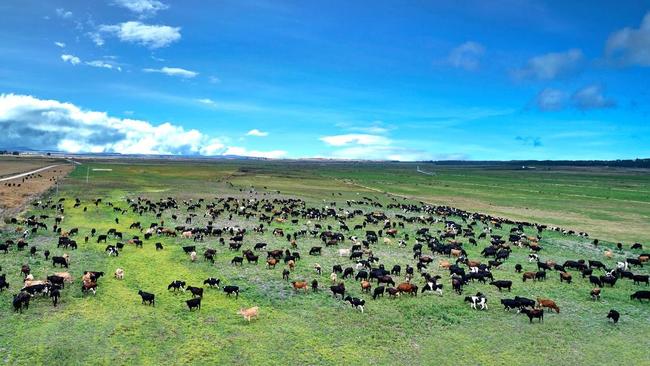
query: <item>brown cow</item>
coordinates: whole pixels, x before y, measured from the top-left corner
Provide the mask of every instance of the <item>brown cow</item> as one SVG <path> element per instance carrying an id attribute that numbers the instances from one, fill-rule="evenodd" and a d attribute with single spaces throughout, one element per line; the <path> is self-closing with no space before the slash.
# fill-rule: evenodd
<path id="1" fill-rule="evenodd" d="M 307 292 L 308 288 L 308 283 L 305 281 L 293 281 L 291 283 L 295 291 L 298 291 L 299 289 L 303 289 L 305 293 Z"/>
<path id="2" fill-rule="evenodd" d="M 462 250 L 456 249 L 451 249 L 451 255 L 458 258 L 459 257 L 462 255 Z"/>
<path id="3" fill-rule="evenodd" d="M 269 258 L 267 261 L 267 268 L 275 268 L 276 264 L 277 266 L 278 260 L 275 258 Z"/>
<path id="4" fill-rule="evenodd" d="M 242 315 L 249 323 L 253 317 L 258 318 L 259 312 L 259 307 L 255 306 L 247 309 L 240 309 L 237 314 Z"/>
<path id="5" fill-rule="evenodd" d="M 370 292 L 371 288 L 371 283 L 369 281 L 365 281 L 365 280 L 361 282 L 361 287 L 362 291 L 366 292 Z"/>
<path id="6" fill-rule="evenodd" d="M 445 260 L 441 260 L 439 263 L 438 267 L 442 269 L 449 269 L 451 267 L 451 263 L 450 262 Z"/>
<path id="7" fill-rule="evenodd" d="M 541 298 L 537 298 L 538 306 L 541 308 L 546 308 L 554 310 L 558 313 L 560 313 L 560 309 L 553 300 Z"/>
<path id="8" fill-rule="evenodd" d="M 397 290 L 401 293 L 409 293 L 413 296 L 417 296 L 417 294 L 418 286 L 414 285 L 415 284 L 408 283 L 404 282 L 406 283 L 401 283 L 397 286 Z"/>
<path id="9" fill-rule="evenodd" d="M 531 279 L 534 280 L 535 278 L 536 273 L 534 272 L 524 272 L 522 278 L 523 282 L 526 282 L 527 279 Z"/>

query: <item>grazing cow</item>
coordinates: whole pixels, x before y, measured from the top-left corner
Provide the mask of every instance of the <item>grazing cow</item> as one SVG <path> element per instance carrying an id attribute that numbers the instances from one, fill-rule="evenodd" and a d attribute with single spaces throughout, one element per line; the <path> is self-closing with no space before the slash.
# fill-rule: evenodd
<path id="1" fill-rule="evenodd" d="M 54 308 L 55 307 L 56 307 L 60 298 L 60 291 L 57 286 L 50 291 L 50 295 L 49 295 L 52 300 Z"/>
<path id="2" fill-rule="evenodd" d="M 523 269 L 521 265 L 520 264 L 516 264 L 515 267 L 515 272 L 517 273 L 521 273 L 522 269 Z"/>
<path id="3" fill-rule="evenodd" d="M 595 301 L 600 299 L 601 289 L 599 288 L 593 288 L 590 292 L 590 294 L 591 298 Z"/>
<path id="4" fill-rule="evenodd" d="M 396 298 L 400 293 L 400 291 L 396 288 L 390 287 L 385 290 L 388 292 L 390 298 L 391 297 Z"/>
<path id="5" fill-rule="evenodd" d="M 312 247 L 309 252 L 309 255 L 320 255 L 321 253 L 321 247 Z"/>
<path id="6" fill-rule="evenodd" d="M 313 292 L 314 292 L 318 291 L 318 287 L 319 285 L 317 280 L 315 278 L 313 281 L 312 279 L 311 286 Z"/>
<path id="7" fill-rule="evenodd" d="M 514 300 L 518 302 L 520 307 L 533 307 L 535 306 L 535 302 L 534 300 L 523 297 L 515 296 Z"/>
<path id="8" fill-rule="evenodd" d="M 606 270 L 606 266 L 601 262 L 596 260 L 589 260 L 588 263 L 589 268 L 594 268 Z"/>
<path id="9" fill-rule="evenodd" d="M 191 286 L 189 286 L 185 289 L 188 290 L 192 293 L 192 297 L 203 297 L 203 288 Z"/>
<path id="10" fill-rule="evenodd" d="M 631 300 L 638 299 L 641 303 L 641 300 L 645 299 L 646 300 L 650 300 L 650 291 L 646 291 L 644 290 L 642 291 L 638 291 L 632 294 L 630 297 Z"/>
<path id="11" fill-rule="evenodd" d="M 18 294 L 13 296 L 13 303 L 14 311 L 18 311 L 22 314 L 23 307 L 26 311 L 29 307 L 29 303 L 31 298 L 31 295 L 25 292 L 21 292 Z"/>
<path id="12" fill-rule="evenodd" d="M 560 313 L 560 309 L 553 300 L 541 298 L 537 298 L 537 300 L 539 307 L 546 308 L 554 310 L 558 313 Z"/>
<path id="13" fill-rule="evenodd" d="M 370 282 L 366 280 L 362 280 L 364 281 L 361 281 L 361 288 L 362 292 L 370 292 L 372 286 Z"/>
<path id="14" fill-rule="evenodd" d="M 291 282 L 292 286 L 296 292 L 301 289 L 303 289 L 306 294 L 309 286 L 307 282 L 305 281 L 293 281 Z"/>
<path id="15" fill-rule="evenodd" d="M 492 285 L 498 288 L 499 292 L 500 291 L 504 288 L 507 288 L 509 292 L 510 290 L 511 292 L 512 282 L 513 281 L 505 280 L 497 280 L 499 281 L 494 281 L 490 282 L 490 285 Z"/>
<path id="16" fill-rule="evenodd" d="M 365 300 L 354 297 L 348 296 L 346 296 L 344 300 L 350 303 L 352 307 L 357 309 L 361 311 L 362 314 L 364 311 Z"/>
<path id="17" fill-rule="evenodd" d="M 368 280 L 369 276 L 368 272 L 361 270 L 355 276 L 355 280 L 359 281 L 360 280 Z"/>
<path id="18" fill-rule="evenodd" d="M 629 264 L 627 265 L 631 265 L 635 267 L 643 267 L 643 265 L 642 261 L 637 258 L 627 258 L 625 262 Z"/>
<path id="19" fill-rule="evenodd" d="M 63 256 L 56 256 L 52 257 L 53 265 L 53 266 L 57 266 L 55 265 L 58 264 L 63 268 L 63 267 L 68 268 L 69 266 L 69 258 L 65 255 Z"/>
<path id="20" fill-rule="evenodd" d="M 4 290 L 5 288 L 7 289 L 9 288 L 9 284 L 10 283 L 6 282 L 6 274 L 2 274 L 1 276 L 0 274 L 0 292 Z"/>
<path id="21" fill-rule="evenodd" d="M 185 301 L 190 311 L 195 308 L 199 310 L 201 309 L 201 302 L 202 298 L 201 297 L 197 298 L 193 298 Z"/>
<path id="22" fill-rule="evenodd" d="M 275 258 L 270 258 L 268 259 L 267 260 L 267 267 L 268 269 L 275 268 L 279 261 Z"/>
<path id="23" fill-rule="evenodd" d="M 238 298 L 239 294 L 239 286 L 229 285 L 224 287 L 224 291 L 226 294 L 226 295 L 230 297 L 230 295 L 234 293 L 236 294 L 236 298 Z"/>
<path id="24" fill-rule="evenodd" d="M 532 323 L 533 319 L 534 318 L 538 318 L 540 321 L 540 323 L 543 322 L 544 313 L 543 309 L 535 309 L 523 308 L 522 307 L 521 312 L 525 314 L 529 317 L 529 322 Z"/>
<path id="25" fill-rule="evenodd" d="M 566 282 L 569 284 L 570 284 L 572 280 L 572 276 L 570 273 L 566 272 L 560 272 L 560 282 Z"/>
<path id="26" fill-rule="evenodd" d="M 102 242 L 106 243 L 107 239 L 107 235 L 98 235 L 97 242 L 97 243 L 101 243 Z"/>
<path id="27" fill-rule="evenodd" d="M 425 283 L 425 284 L 422 288 L 421 293 L 423 294 L 426 292 L 434 292 L 438 293 L 439 297 L 443 295 L 443 286 L 442 284 L 438 284 L 434 282 L 429 281 Z"/>
<path id="28" fill-rule="evenodd" d="M 290 271 L 288 269 L 284 269 L 282 275 L 283 280 L 284 280 L 288 281 L 289 279 Z"/>
<path id="29" fill-rule="evenodd" d="M 599 278 L 600 280 L 603 285 L 606 284 L 610 285 L 610 287 L 613 287 L 617 281 L 617 277 L 609 275 L 604 275 L 606 276 L 600 276 Z"/>
<path id="30" fill-rule="evenodd" d="M 500 301 L 503 306 L 504 304 L 504 310 L 507 310 L 519 308 L 521 307 L 520 302 L 514 299 L 501 299 Z"/>
<path id="31" fill-rule="evenodd" d="M 339 249 L 338 251 L 338 255 L 341 257 L 349 256 L 350 254 L 350 249 Z"/>
<path id="32" fill-rule="evenodd" d="M 385 287 L 383 286 L 377 286 L 373 291 L 373 300 L 377 299 L 377 297 L 382 296 L 382 298 L 385 292 Z"/>
<path id="33" fill-rule="evenodd" d="M 210 287 L 214 287 L 219 288 L 220 284 L 220 279 L 217 279 L 211 277 L 203 281 L 204 286 L 205 285 L 207 284 Z"/>
<path id="34" fill-rule="evenodd" d="M 186 282 L 177 280 L 175 280 L 168 285 L 168 290 L 172 290 L 172 288 L 174 292 L 177 290 L 185 291 L 185 288 Z"/>
<path id="35" fill-rule="evenodd" d="M 331 289 L 332 294 L 336 299 L 337 295 L 341 295 L 342 300 L 343 299 L 345 294 L 345 288 L 344 283 L 338 283 L 340 284 L 330 286 L 330 291 Z"/>
<path id="36" fill-rule="evenodd" d="M 602 282 L 599 277 L 595 276 L 591 275 L 593 276 L 589 276 L 590 285 L 591 284 L 592 284 L 596 286 L 601 287 L 603 286 Z"/>
<path id="37" fill-rule="evenodd" d="M 464 302 L 469 302 L 471 308 L 476 310 L 479 305 L 481 309 L 482 310 L 487 310 L 488 308 L 487 304 L 487 300 L 488 299 L 483 296 L 467 296 L 464 298 Z"/>
<path id="38" fill-rule="evenodd" d="M 395 288 L 401 293 L 408 293 L 412 295 L 413 296 L 417 296 L 418 286 L 417 286 L 413 284 L 404 282 L 405 283 L 401 283 Z"/>
<path id="39" fill-rule="evenodd" d="M 155 243 L 155 249 L 158 250 L 162 250 L 164 249 L 162 244 L 160 242 L 156 242 L 158 243 Z"/>
<path id="40" fill-rule="evenodd" d="M 141 296 L 142 300 L 142 304 L 144 304 L 148 302 L 150 306 L 155 306 L 155 295 L 150 293 L 145 292 L 141 290 L 139 290 L 138 293 Z"/>
<path id="41" fill-rule="evenodd" d="M 120 280 L 124 278 L 124 269 L 120 268 L 117 268 L 114 275 L 116 279 L 118 279 Z"/>
<path id="42" fill-rule="evenodd" d="M 524 272 L 522 276 L 522 281 L 525 282 L 529 279 L 534 280 L 535 280 L 536 276 L 536 273 L 534 272 Z"/>
<path id="43" fill-rule="evenodd" d="M 642 282 L 646 284 L 646 286 L 648 286 L 650 281 L 649 279 L 650 277 L 649 275 L 633 275 L 632 279 L 633 279 L 634 284 L 639 284 Z"/>
<path id="44" fill-rule="evenodd" d="M 259 242 L 260 243 L 256 243 L 254 247 L 254 250 L 265 250 L 267 246 L 267 243 Z"/>
<path id="45" fill-rule="evenodd" d="M 240 266 L 243 265 L 243 257 L 235 256 L 231 261 L 231 265 L 235 265 L 239 264 Z"/>
<path id="46" fill-rule="evenodd" d="M 617 311 L 613 309 L 611 309 L 606 317 L 607 318 L 612 320 L 614 324 L 618 323 L 618 321 L 620 317 L 620 313 Z"/>
<path id="47" fill-rule="evenodd" d="M 345 279 L 346 279 L 353 276 L 354 272 L 354 269 L 352 267 L 348 267 L 344 270 L 343 277 Z"/>
<path id="48" fill-rule="evenodd" d="M 259 314 L 259 307 L 255 306 L 247 309 L 242 308 L 239 310 L 237 314 L 241 315 L 245 318 L 244 319 L 250 322 L 252 318 L 258 318 Z"/>

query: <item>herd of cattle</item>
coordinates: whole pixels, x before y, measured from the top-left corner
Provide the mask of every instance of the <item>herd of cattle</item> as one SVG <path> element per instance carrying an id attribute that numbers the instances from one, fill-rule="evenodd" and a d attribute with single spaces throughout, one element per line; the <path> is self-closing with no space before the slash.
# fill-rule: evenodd
<path id="1" fill-rule="evenodd" d="M 621 256 L 623 245 L 602 251 L 602 258 L 567 260 L 561 263 L 541 258 L 553 255 L 541 245 L 541 237 L 546 230 L 587 237 L 587 234 L 533 223 L 515 221 L 443 206 L 401 203 L 396 199 L 385 205 L 370 197 L 340 202 L 329 202 L 321 207 L 310 207 L 304 200 L 292 198 L 218 198 L 209 202 L 203 199 L 182 201 L 168 197 L 156 201 L 144 198 L 136 198 L 115 204 L 97 199 L 86 202 L 76 199 L 67 206 L 65 199 L 34 202 L 34 214 L 24 219 L 11 219 L 12 237 L 0 245 L 0 253 L 9 254 L 9 250 L 28 253 L 29 257 L 40 256 L 66 270 L 72 265 L 70 253 L 80 247 L 103 245 L 108 256 L 119 256 L 126 246 L 142 247 L 146 244 L 157 251 L 166 250 L 162 242 L 186 253 L 189 261 L 197 261 L 201 250 L 203 259 L 214 263 L 217 255 L 231 251 L 236 253 L 229 262 L 231 266 L 258 265 L 261 256 L 269 270 L 283 265 L 282 277 L 297 292 L 320 291 L 323 275 L 333 295 L 363 313 L 367 302 L 360 297 L 367 293 L 374 301 L 385 295 L 391 298 L 429 293 L 441 295 L 446 281 L 456 295 L 463 295 L 468 284 L 476 283 L 509 292 L 516 286 L 512 280 L 499 279 L 498 269 L 510 260 L 512 251 L 527 251 L 529 266 L 536 266 L 536 271 L 525 271 L 519 262 L 513 267 L 523 281 L 544 281 L 555 275 L 561 283 L 571 284 L 577 276 L 592 284 L 589 295 L 593 300 L 600 300 L 602 287 L 614 287 L 618 281 L 629 280 L 635 285 L 649 285 L 649 275 L 637 272 L 650 258 L 640 243 L 633 244 L 627 253 L 638 251 L 638 255 L 620 260 L 613 259 L 615 250 Z M 24 282 L 12 300 L 15 311 L 27 310 L 34 296 L 50 297 L 56 307 L 67 283 L 72 283 L 76 279 L 67 271 L 54 272 L 36 280 L 28 264 L 21 265 Z M 101 233 L 96 228 L 67 228 L 65 216 L 101 206 L 115 213 L 113 228 Z M 499 300 L 505 310 L 516 310 L 542 323 L 545 309 L 561 313 L 555 300 L 540 296 L 534 299 L 516 296 Z M 301 247 L 316 259 L 331 252 L 339 262 L 326 272 L 320 264 L 312 263 L 316 279 L 289 281 L 301 260 Z M 185 302 L 189 310 L 200 310 L 204 287 L 189 285 L 180 278 L 168 284 L 167 291 L 189 292 L 193 297 Z M 385 268 L 390 258 L 378 258 L 375 248 L 384 246 L 412 253 L 412 262 Z M 29 243 L 31 237 L 48 230 L 57 234 L 57 251 L 67 251 L 58 256 Z M 97 292 L 104 272 L 75 267 L 83 272 L 80 290 L 85 294 Z M 488 310 L 488 298 L 481 291 L 463 298 L 472 309 Z M 282 242 L 282 249 L 270 249 L 266 242 L 251 243 L 250 234 L 272 236 L 275 242 Z M 139 289 L 142 304 L 155 306 L 157 289 Z M 248 322 L 259 315 L 258 306 L 238 311 Z M 630 300 L 650 300 L 650 291 L 640 290 L 630 294 Z M 223 285 L 225 295 L 239 297 L 240 287 L 234 284 Z M 489 243 L 472 259 L 467 251 L 469 246 L 478 246 L 480 240 Z M 202 282 L 209 288 L 221 288 L 222 280 L 211 277 Z M 120 220 L 124 215 L 140 217 L 139 221 L 127 223 L 119 230 Z M 11 288 L 0 267 L 0 291 Z M 127 274 L 123 268 L 116 268 L 114 280 L 122 280 Z M 349 286 L 357 282 L 362 295 L 353 296 Z M 243 226 L 217 226 L 215 222 L 233 222 L 233 218 Z M 607 316 L 616 323 L 621 315 L 613 308 Z M 174 226 L 165 226 L 165 220 L 172 220 Z M 335 251 L 324 251 L 324 247 L 335 247 Z M 593 239 L 592 244 L 597 247 L 600 243 Z M 16 260 L 24 260 L 25 256 L 16 256 Z"/>

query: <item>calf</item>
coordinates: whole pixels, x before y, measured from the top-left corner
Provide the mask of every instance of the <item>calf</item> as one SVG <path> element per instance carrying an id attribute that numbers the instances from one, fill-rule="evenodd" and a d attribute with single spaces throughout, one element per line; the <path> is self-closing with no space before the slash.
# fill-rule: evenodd
<path id="1" fill-rule="evenodd" d="M 551 310 L 555 310 L 558 313 L 560 313 L 560 309 L 556 304 L 555 302 L 549 299 L 537 298 L 537 301 L 540 307 L 545 308 L 547 308 Z"/>
<path id="2" fill-rule="evenodd" d="M 202 298 L 201 297 L 197 298 L 193 298 L 185 301 L 190 311 L 195 308 L 199 310 L 201 309 L 201 302 Z"/>
<path id="3" fill-rule="evenodd" d="M 293 281 L 291 282 L 292 286 L 296 292 L 301 289 L 303 289 L 306 294 L 309 286 L 307 282 L 305 281 Z"/>
<path id="4" fill-rule="evenodd" d="M 155 306 L 155 295 L 150 293 L 145 292 L 141 290 L 139 290 L 138 293 L 141 296 L 142 300 L 142 304 L 144 304 L 148 302 L 150 306 Z"/>
<path id="5" fill-rule="evenodd" d="M 57 286 L 50 291 L 50 295 L 49 295 L 52 300 L 54 308 L 55 307 L 56 307 L 58 303 L 60 296 L 60 291 Z"/>
<path id="6" fill-rule="evenodd" d="M 243 309 L 243 308 L 238 311 L 238 314 L 243 316 L 249 323 L 253 317 L 257 318 L 259 314 L 259 308 L 256 306 L 248 309 Z"/>
<path id="7" fill-rule="evenodd" d="M 230 297 L 230 295 L 234 293 L 236 296 L 237 299 L 239 295 L 239 287 L 237 286 L 230 285 L 224 287 L 224 291 L 226 294 L 226 295 Z"/>
<path id="8" fill-rule="evenodd" d="M 593 288 L 590 292 L 590 294 L 591 298 L 595 301 L 600 299 L 601 289 L 599 288 Z"/>

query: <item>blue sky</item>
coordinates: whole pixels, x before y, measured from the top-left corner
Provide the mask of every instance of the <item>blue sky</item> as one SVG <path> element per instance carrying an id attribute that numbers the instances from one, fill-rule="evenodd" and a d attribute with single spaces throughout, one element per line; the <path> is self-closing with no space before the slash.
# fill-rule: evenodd
<path id="1" fill-rule="evenodd" d="M 115 0 L 53 1 L 10 0 L 0 2 L 0 124 L 5 132 L 0 136 L 0 147 L 62 150 L 72 152 L 102 152 L 261 156 L 279 158 L 337 158 L 414 160 L 445 159 L 498 160 L 521 159 L 608 159 L 650 157 L 650 4 L 645 1 L 542 1 L 520 0 L 474 1 L 215 1 Z"/>

